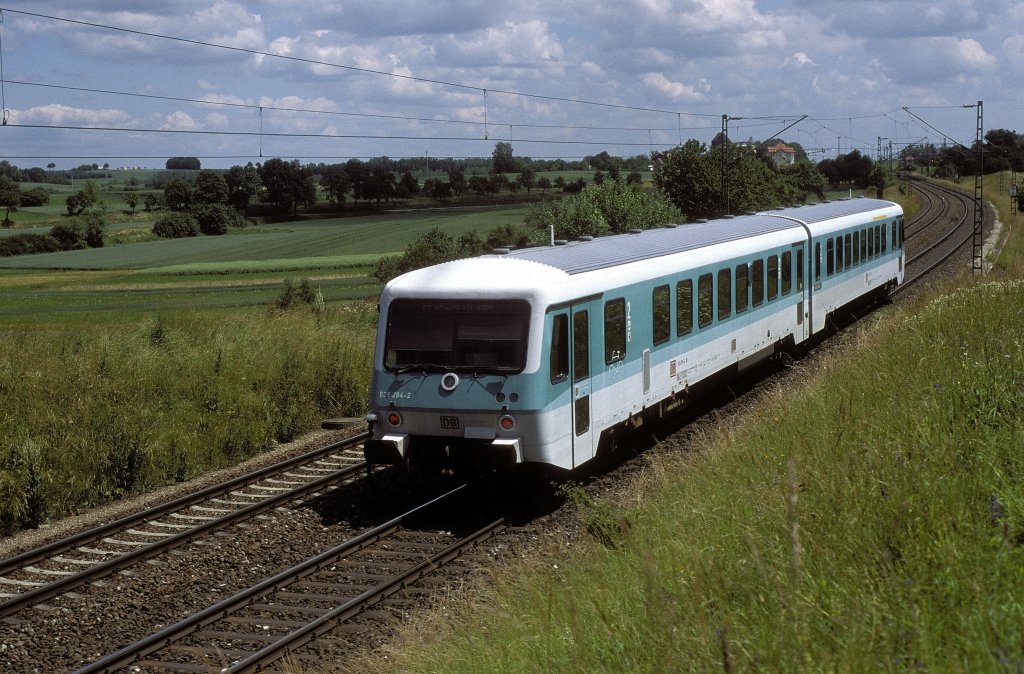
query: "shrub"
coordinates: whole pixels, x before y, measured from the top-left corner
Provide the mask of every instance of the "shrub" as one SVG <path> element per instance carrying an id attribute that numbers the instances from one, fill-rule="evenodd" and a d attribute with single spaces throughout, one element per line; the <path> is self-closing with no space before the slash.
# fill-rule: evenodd
<path id="1" fill-rule="evenodd" d="M 46 205 L 50 199 L 50 193 L 45 189 L 40 187 L 36 187 L 23 192 L 21 206 L 26 207 L 33 207 Z"/>
<path id="2" fill-rule="evenodd" d="M 235 208 L 222 204 L 201 204 L 194 209 L 194 213 L 202 233 L 208 235 L 224 235 L 229 227 L 245 227 L 248 223 Z"/>
<path id="3" fill-rule="evenodd" d="M 80 219 L 83 231 L 84 240 L 87 245 L 92 248 L 96 248 L 103 247 L 106 224 L 103 211 L 97 208 L 92 208 L 83 213 Z"/>
<path id="4" fill-rule="evenodd" d="M 51 230 L 50 235 L 57 241 L 60 250 L 70 250 L 83 249 L 87 247 L 85 236 L 85 229 L 82 223 L 78 219 L 74 219 L 67 222 L 55 225 Z"/>
<path id="5" fill-rule="evenodd" d="M 179 212 L 171 212 L 155 222 L 152 231 L 155 235 L 165 238 L 182 238 L 198 236 L 200 232 L 199 225 L 195 217 L 190 214 Z"/>
<path id="6" fill-rule="evenodd" d="M 28 254 L 55 252 L 60 251 L 61 247 L 56 238 L 49 234 L 42 235 L 38 234 L 22 234 L 9 237 L 0 238 L 0 257 L 5 257 Z"/>

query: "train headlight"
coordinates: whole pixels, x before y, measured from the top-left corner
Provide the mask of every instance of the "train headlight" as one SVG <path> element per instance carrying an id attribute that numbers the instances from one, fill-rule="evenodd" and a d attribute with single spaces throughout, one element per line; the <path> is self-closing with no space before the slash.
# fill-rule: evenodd
<path id="1" fill-rule="evenodd" d="M 510 415 L 504 415 L 499 418 L 499 424 L 500 428 L 506 431 L 510 431 L 514 429 L 516 422 L 514 417 Z"/>
<path id="2" fill-rule="evenodd" d="M 450 392 L 456 389 L 460 380 L 457 374 L 453 373 L 447 373 L 442 377 L 440 385 L 443 390 Z"/>
<path id="3" fill-rule="evenodd" d="M 401 415 L 396 411 L 393 410 L 388 412 L 386 419 L 389 425 L 393 427 L 397 427 L 401 426 L 403 420 Z"/>

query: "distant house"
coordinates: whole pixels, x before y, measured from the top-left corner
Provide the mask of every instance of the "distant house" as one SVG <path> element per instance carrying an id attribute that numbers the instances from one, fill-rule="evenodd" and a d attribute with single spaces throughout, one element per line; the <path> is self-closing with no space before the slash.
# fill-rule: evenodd
<path id="1" fill-rule="evenodd" d="M 795 163 L 796 155 L 795 149 L 780 141 L 775 145 L 767 147 L 766 151 L 769 156 L 777 166 L 791 165 Z"/>

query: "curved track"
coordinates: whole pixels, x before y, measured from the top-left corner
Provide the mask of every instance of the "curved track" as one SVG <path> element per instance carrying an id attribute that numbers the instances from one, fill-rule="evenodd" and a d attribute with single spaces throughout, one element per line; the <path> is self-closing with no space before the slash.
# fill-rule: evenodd
<path id="1" fill-rule="evenodd" d="M 894 295 L 904 292 L 919 282 L 930 277 L 935 270 L 954 262 L 956 257 L 969 249 L 972 241 L 974 204 L 973 199 L 964 193 L 922 179 L 913 179 L 908 181 L 914 191 L 925 199 L 926 205 L 906 226 L 905 240 L 907 244 L 906 277 L 903 283 L 894 291 Z M 911 224 L 916 226 L 911 230 Z"/>

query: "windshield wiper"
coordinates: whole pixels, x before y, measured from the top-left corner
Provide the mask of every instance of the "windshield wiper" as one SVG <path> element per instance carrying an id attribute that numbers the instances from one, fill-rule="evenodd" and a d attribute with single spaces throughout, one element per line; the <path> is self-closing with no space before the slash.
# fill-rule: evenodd
<path id="1" fill-rule="evenodd" d="M 425 364 L 415 363 L 413 364 L 403 365 L 394 369 L 395 374 L 401 374 L 411 372 L 438 372 L 447 371 L 451 368 L 435 364 Z"/>

